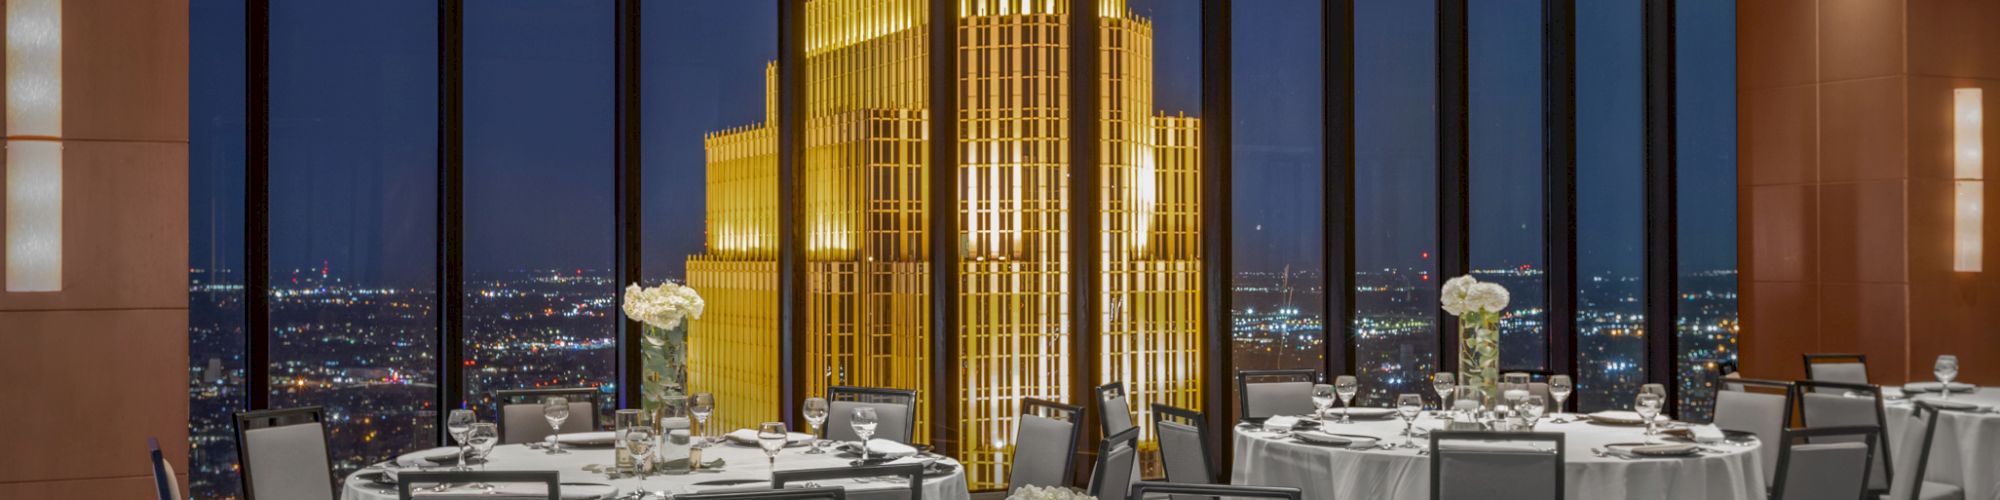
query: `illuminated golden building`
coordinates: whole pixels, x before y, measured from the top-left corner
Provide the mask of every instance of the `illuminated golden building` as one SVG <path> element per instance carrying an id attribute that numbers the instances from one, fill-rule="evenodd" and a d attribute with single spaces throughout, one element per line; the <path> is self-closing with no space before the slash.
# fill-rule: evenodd
<path id="1" fill-rule="evenodd" d="M 1199 410 L 1202 376 L 1199 119 L 1159 114 L 1152 105 L 1152 24 L 1128 12 L 1123 0 L 1100 1 L 1101 185 L 1096 235 L 1070 232 L 1068 30 L 1066 0 L 964 0 L 959 3 L 959 163 L 957 171 L 960 260 L 957 401 L 934 402 L 929 356 L 928 120 L 926 0 L 813 0 L 806 3 L 803 78 L 804 159 L 801 165 L 799 221 L 805 236 L 807 392 L 818 396 L 841 373 L 848 384 L 919 390 L 918 442 L 930 442 L 930 404 L 956 404 L 955 455 L 966 464 L 975 489 L 1002 484 L 1020 399 L 1084 400 L 1089 388 L 1070 387 L 1070 237 L 1099 237 L 1098 329 L 1104 337 L 1097 382 L 1124 381 L 1140 421 L 1155 402 Z M 776 325 L 752 327 L 754 315 L 774 323 L 776 246 L 775 91 L 767 84 L 766 122 L 709 136 L 709 254 L 690 259 L 690 282 L 707 294 L 716 286 L 744 288 L 742 301 L 710 301 L 709 313 L 735 319 L 697 326 L 690 334 L 697 353 L 757 363 L 777 359 Z M 724 400 L 764 401 L 776 385 L 777 367 L 764 374 L 695 361 L 691 379 Z M 768 408 L 752 405 L 760 419 L 777 414 L 775 401 Z"/>

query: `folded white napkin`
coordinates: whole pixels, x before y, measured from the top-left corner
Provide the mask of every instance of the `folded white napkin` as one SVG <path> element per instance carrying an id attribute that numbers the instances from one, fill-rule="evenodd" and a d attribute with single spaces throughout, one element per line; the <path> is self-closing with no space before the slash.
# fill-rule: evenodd
<path id="1" fill-rule="evenodd" d="M 737 443 L 749 445 L 759 445 L 759 431 L 751 429 L 738 429 L 727 434 L 725 437 L 729 440 Z M 788 442 L 787 446 L 793 446 L 812 441 L 815 438 L 809 434 L 793 432 L 788 434 Z"/>
<path id="2" fill-rule="evenodd" d="M 523 499 L 546 500 L 545 486 L 537 484 L 496 484 L 492 493 L 487 493 L 484 489 L 467 486 L 457 486 L 442 492 L 429 492 L 412 495 L 416 498 L 472 498 L 514 500 Z M 611 498 L 618 494 L 618 490 L 610 485 L 594 484 L 562 484 L 560 498 L 567 500 L 593 500 Z"/>
<path id="3" fill-rule="evenodd" d="M 1378 443 L 1378 439 L 1366 436 L 1335 434 L 1314 430 L 1294 431 L 1293 436 L 1301 440 L 1316 444 L 1320 444 L 1357 447 L 1372 446 Z"/>
<path id="4" fill-rule="evenodd" d="M 615 445 L 617 441 L 617 435 L 615 431 L 597 431 L 593 432 L 570 433 L 555 435 L 545 438 L 545 442 L 558 440 L 564 445 Z"/>
<path id="5" fill-rule="evenodd" d="M 1607 446 L 1606 449 L 1610 452 L 1630 456 L 1680 456 L 1690 454 L 1699 448 L 1694 444 L 1675 443 L 1633 446 Z"/>
<path id="6" fill-rule="evenodd" d="M 1719 427 L 1711 424 L 1691 425 L 1690 430 L 1694 436 L 1696 442 L 1705 444 L 1722 442 L 1726 436 Z"/>
<path id="7" fill-rule="evenodd" d="M 1300 417 L 1292 416 L 1272 416 L 1265 420 L 1262 427 L 1267 430 L 1287 430 L 1291 429 L 1301 421 Z"/>
<path id="8" fill-rule="evenodd" d="M 867 447 L 871 456 L 894 458 L 908 457 L 916 454 L 917 450 L 913 447 L 890 440 L 876 438 L 868 440 Z M 859 449 L 856 442 L 847 442 L 841 444 L 839 448 L 844 451 L 858 453 Z"/>

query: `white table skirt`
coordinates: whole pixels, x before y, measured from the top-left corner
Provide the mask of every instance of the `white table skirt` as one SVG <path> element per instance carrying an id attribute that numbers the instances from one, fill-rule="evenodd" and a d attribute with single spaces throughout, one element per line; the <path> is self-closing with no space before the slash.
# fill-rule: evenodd
<path id="1" fill-rule="evenodd" d="M 1766 496 L 1759 456 L 1762 446 L 1717 445 L 1729 453 L 1685 458 L 1631 460 L 1593 455 L 1590 450 L 1607 444 L 1643 441 L 1642 428 L 1605 426 L 1585 423 L 1554 424 L 1545 420 L 1536 431 L 1566 433 L 1565 497 L 1569 499 L 1764 500 Z M 1430 496 L 1430 456 L 1419 456 L 1414 449 L 1361 450 L 1306 444 L 1237 426 L 1232 484 L 1299 487 L 1308 499 L 1327 500 L 1382 499 L 1389 500 L 1428 500 Z M 1379 436 L 1391 443 L 1400 443 L 1401 420 L 1359 421 L 1349 425 L 1327 424 L 1329 432 Z M 1427 428 L 1441 426 L 1440 421 L 1422 416 L 1416 424 Z M 1427 449 L 1427 437 L 1415 441 Z"/>
<path id="2" fill-rule="evenodd" d="M 722 471 L 673 475 L 655 474 L 643 480 L 634 478 L 608 479 L 606 474 L 583 470 L 593 464 L 607 466 L 615 461 L 614 451 L 607 447 L 564 447 L 572 453 L 554 456 L 520 445 L 505 445 L 496 447 L 489 458 L 488 470 L 557 470 L 563 483 L 588 483 L 611 484 L 622 494 L 631 492 L 641 484 L 650 491 L 678 494 L 760 486 L 756 484 L 742 484 L 731 486 L 698 486 L 693 483 L 735 479 L 768 479 L 772 471 L 762 449 L 733 444 L 719 444 L 704 451 L 704 459 L 723 458 L 727 463 Z M 963 466 L 952 474 L 925 478 L 923 497 L 928 500 L 969 500 L 970 496 Z M 834 454 L 806 455 L 803 448 L 787 448 L 777 457 L 777 469 L 784 470 L 830 468 L 846 466 L 851 460 Z M 904 498 L 896 492 L 909 486 L 903 481 L 882 479 L 866 482 L 844 481 L 819 481 L 822 486 L 841 486 L 847 489 L 849 498 Z M 394 487 L 384 487 L 349 475 L 343 485 L 342 500 L 397 500 Z"/>
<path id="3" fill-rule="evenodd" d="M 1979 413 L 1945 412 L 1940 418 L 1925 476 L 1931 482 L 1956 485 L 1964 489 L 1968 500 L 2000 500 L 2000 414 L 1990 411 Z M 1913 405 L 1908 399 L 1900 399 L 1901 391 L 1890 387 L 1884 394 L 1898 399 L 1886 404 L 1888 434 L 1895 458 L 1900 464 L 1921 451 L 1924 422 L 1913 418 Z M 2000 389 L 1983 388 L 1972 394 L 1953 393 L 1951 400 L 1980 404 L 1991 408 L 2000 407 Z M 1896 489 L 1908 488 L 1901 475 L 1907 473 L 1898 469 Z"/>

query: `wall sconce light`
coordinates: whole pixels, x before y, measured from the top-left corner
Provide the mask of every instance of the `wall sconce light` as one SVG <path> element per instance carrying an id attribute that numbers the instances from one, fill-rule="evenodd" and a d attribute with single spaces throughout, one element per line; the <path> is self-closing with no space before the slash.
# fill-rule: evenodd
<path id="1" fill-rule="evenodd" d="M 1954 91 L 1955 138 L 1954 143 L 1955 169 L 1955 187 L 1954 270 L 1960 272 L 1978 272 L 1982 270 L 1983 183 L 1982 106 L 1982 88 L 1961 88 Z"/>
<path id="2" fill-rule="evenodd" d="M 62 286 L 62 84 L 62 0 L 8 0 L 5 8 L 6 191 L 5 196 L 6 292 L 58 292 Z"/>

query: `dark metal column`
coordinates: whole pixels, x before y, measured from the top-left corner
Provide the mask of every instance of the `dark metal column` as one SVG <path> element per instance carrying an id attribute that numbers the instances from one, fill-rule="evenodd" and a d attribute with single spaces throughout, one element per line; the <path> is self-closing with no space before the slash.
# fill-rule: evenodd
<path id="1" fill-rule="evenodd" d="M 929 7 L 928 71 L 927 76 L 930 154 L 929 159 L 928 216 L 931 325 L 931 420 L 933 446 L 940 450 L 957 450 L 959 422 L 959 314 L 959 193 L 957 189 L 959 148 L 958 133 L 958 2 L 949 0 L 931 0 Z"/>
<path id="2" fill-rule="evenodd" d="M 438 428 L 442 429 L 449 410 L 465 406 L 463 371 L 465 357 L 463 235 L 463 40 L 464 0 L 439 0 L 439 28 L 438 175 L 437 212 L 438 237 L 437 258 L 437 308 L 439 376 L 438 385 L 440 406 Z M 442 442 L 448 437 L 440 431 L 437 438 Z"/>
<path id="3" fill-rule="evenodd" d="M 1437 89 L 1436 115 L 1438 157 L 1437 174 L 1437 199 L 1439 276 L 1434 277 L 1434 284 L 1441 285 L 1443 281 L 1469 273 L 1469 185 L 1469 134 L 1467 0 L 1436 0 L 1437 55 L 1436 66 Z M 1457 317 L 1439 313 L 1439 371 L 1457 371 L 1459 346 Z"/>
<path id="4" fill-rule="evenodd" d="M 244 252 L 244 346 L 246 357 L 246 410 L 265 409 L 269 407 L 269 246 L 269 210 L 270 40 L 270 0 L 246 0 L 246 134 Z"/>
<path id="5" fill-rule="evenodd" d="M 803 103 L 804 27 L 803 20 L 804 0 L 778 0 L 778 6 L 778 136 L 778 199 L 782 205 L 778 213 L 780 246 L 778 267 L 779 287 L 780 371 L 783 417 L 797 425 L 798 412 L 792 410 L 805 399 L 799 389 L 806 385 L 803 367 L 808 366 L 809 357 L 805 345 L 805 324 L 801 313 L 806 297 L 801 261 L 805 238 L 798 222 L 800 164 L 803 154 L 803 120 L 799 118 Z"/>
<path id="6" fill-rule="evenodd" d="M 1071 209 L 1067 215 L 1070 226 L 1070 256 L 1071 350 L 1074 354 L 1070 368 L 1071 403 L 1085 408 L 1083 422 L 1097 422 L 1097 405 L 1090 389 L 1100 383 L 1096 376 L 1101 356 L 1102 340 L 1097 321 L 1097 288 L 1102 255 L 1099 243 L 1100 179 L 1099 126 L 1104 115 L 1098 94 L 1103 73 L 1099 67 L 1099 51 L 1101 47 L 1099 11 L 1086 2 L 1073 2 L 1070 11 L 1069 36 L 1069 167 L 1068 192 Z M 1096 425 L 1087 425 L 1078 446 L 1086 458 L 1093 457 L 1102 436 Z M 1077 467 L 1075 481 L 1081 485 L 1089 477 L 1085 467 Z"/>
<path id="7" fill-rule="evenodd" d="M 1321 245 L 1324 264 L 1326 326 L 1322 352 L 1325 375 L 1354 374 L 1357 369 L 1357 347 L 1353 327 L 1355 304 L 1355 263 L 1352 249 L 1355 227 L 1354 172 L 1355 168 L 1354 25 L 1354 0 L 1333 0 L 1323 6 L 1322 37 L 1324 93 L 1323 100 L 1324 229 Z"/>
<path id="8" fill-rule="evenodd" d="M 1545 202 L 1545 260 L 1548 297 L 1547 322 L 1549 370 L 1553 373 L 1574 375 L 1577 360 L 1576 339 L 1576 214 L 1575 191 L 1576 182 L 1575 45 L 1575 0 L 1544 0 L 1543 45 L 1544 198 Z"/>
<path id="9" fill-rule="evenodd" d="M 1201 187 L 1202 197 L 1201 226 L 1203 269 L 1202 283 L 1205 316 L 1204 335 L 1205 375 L 1202 406 L 1208 422 L 1210 450 L 1219 450 L 1217 469 L 1227 478 L 1231 462 L 1229 409 L 1234 395 L 1231 390 L 1234 374 L 1231 327 L 1232 299 L 1230 285 L 1232 274 L 1231 221 L 1232 193 L 1231 180 L 1232 122 L 1232 0 L 1204 0 L 1201 6 L 1201 110 Z"/>
<path id="10" fill-rule="evenodd" d="M 1677 379 L 1678 338 L 1676 325 L 1678 317 L 1677 232 L 1675 48 L 1675 0 L 1646 0 L 1644 8 L 1645 96 L 1646 254 L 1646 329 L 1648 382 L 1666 384 L 1669 412 L 1677 411 L 1679 398 Z"/>
<path id="11" fill-rule="evenodd" d="M 642 278 L 642 194 L 641 81 L 640 0 L 617 0 L 616 49 L 617 64 L 616 155 L 615 201 L 617 242 L 616 247 L 617 277 L 614 303 L 622 305 L 625 300 L 625 284 L 638 283 Z M 621 357 L 618 370 L 620 408 L 634 408 L 641 402 L 643 365 L 641 350 L 642 326 L 636 321 L 619 314 L 618 335 Z"/>

